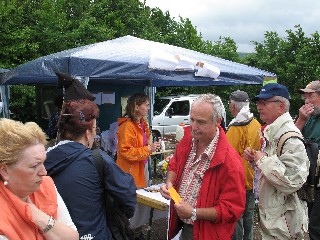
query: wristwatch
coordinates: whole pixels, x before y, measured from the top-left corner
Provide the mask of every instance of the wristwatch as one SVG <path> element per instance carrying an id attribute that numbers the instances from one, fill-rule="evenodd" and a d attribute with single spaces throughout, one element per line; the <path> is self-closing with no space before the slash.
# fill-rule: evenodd
<path id="1" fill-rule="evenodd" d="M 50 217 L 47 225 L 42 231 L 43 233 L 47 233 L 50 229 L 52 229 L 55 223 L 55 221 L 53 217 L 51 215 Z"/>
<path id="2" fill-rule="evenodd" d="M 192 211 L 190 218 L 192 221 L 198 220 L 197 219 L 196 211 L 197 211 L 195 207 Z"/>

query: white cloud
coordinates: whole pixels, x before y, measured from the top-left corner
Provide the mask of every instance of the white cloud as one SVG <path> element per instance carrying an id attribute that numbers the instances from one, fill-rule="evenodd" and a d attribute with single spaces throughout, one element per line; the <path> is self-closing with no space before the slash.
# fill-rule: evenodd
<path id="1" fill-rule="evenodd" d="M 306 0 L 302 1 L 298 0 L 244 0 L 240 1 L 232 0 L 215 1 L 209 0 L 194 1 L 182 0 L 146 0 L 146 5 L 153 7 L 158 7 L 164 11 L 169 11 L 171 16 L 177 19 L 179 15 L 184 18 L 189 18 L 194 26 L 201 32 L 205 40 L 217 41 L 220 37 L 231 37 L 238 45 L 238 51 L 253 51 L 253 46 L 251 41 L 263 42 L 265 31 L 271 31 L 276 32 L 282 37 L 286 36 L 286 30 L 294 30 L 294 26 L 300 24 L 306 36 L 319 31 L 320 13 L 320 1 L 314 0 Z"/>

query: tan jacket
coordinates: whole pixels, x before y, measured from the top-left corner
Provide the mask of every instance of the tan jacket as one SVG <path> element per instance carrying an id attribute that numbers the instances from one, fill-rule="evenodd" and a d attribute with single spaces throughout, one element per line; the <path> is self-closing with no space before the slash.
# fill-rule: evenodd
<path id="1" fill-rule="evenodd" d="M 302 141 L 294 138 L 289 139 L 283 146 L 283 154 L 278 158 L 276 152 L 276 148 L 278 140 L 282 134 L 288 131 L 299 131 L 288 112 L 279 117 L 271 124 L 265 128 L 264 135 L 268 143 L 265 149 L 268 156 L 257 161 L 257 167 L 261 170 L 261 174 L 259 182 L 259 190 L 260 194 L 259 203 L 259 207 L 262 235 L 263 239 L 271 239 L 272 236 L 278 239 L 300 239 L 307 230 L 308 223 L 307 216 L 307 210 L 306 203 L 299 199 L 296 192 L 305 182 L 309 172 L 309 163 L 306 151 Z"/>

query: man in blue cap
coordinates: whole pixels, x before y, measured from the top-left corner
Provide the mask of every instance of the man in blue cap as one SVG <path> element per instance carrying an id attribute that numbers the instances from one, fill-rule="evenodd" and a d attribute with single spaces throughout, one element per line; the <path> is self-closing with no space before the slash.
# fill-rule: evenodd
<path id="1" fill-rule="evenodd" d="M 253 163 L 261 172 L 261 176 L 259 182 L 259 208 L 262 239 L 302 239 L 307 231 L 307 226 L 308 222 L 307 215 L 307 207 L 305 202 L 299 199 L 297 192 L 306 180 L 308 174 L 309 164 L 307 155 L 304 144 L 299 138 L 289 138 L 283 145 L 281 154 L 277 155 L 277 145 L 280 138 L 283 134 L 292 131 L 301 134 L 299 129 L 295 125 L 293 120 L 289 113 L 290 99 L 289 93 L 286 87 L 277 83 L 271 83 L 264 86 L 258 95 L 253 98 L 256 103 L 261 120 L 268 124 L 263 133 L 267 143 L 264 151 L 253 151 L 248 147 L 244 152 L 244 157 Z"/>

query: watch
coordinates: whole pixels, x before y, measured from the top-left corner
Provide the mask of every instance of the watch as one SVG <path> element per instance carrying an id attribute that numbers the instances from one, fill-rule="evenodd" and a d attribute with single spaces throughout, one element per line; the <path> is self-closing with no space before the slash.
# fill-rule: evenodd
<path id="1" fill-rule="evenodd" d="M 192 221 L 198 220 L 197 219 L 196 211 L 197 211 L 195 207 L 192 211 L 190 218 Z"/>
<path id="2" fill-rule="evenodd" d="M 47 233 L 50 229 L 52 229 L 55 223 L 55 221 L 53 217 L 51 215 L 50 217 L 47 225 L 42 231 L 43 233 Z"/>

